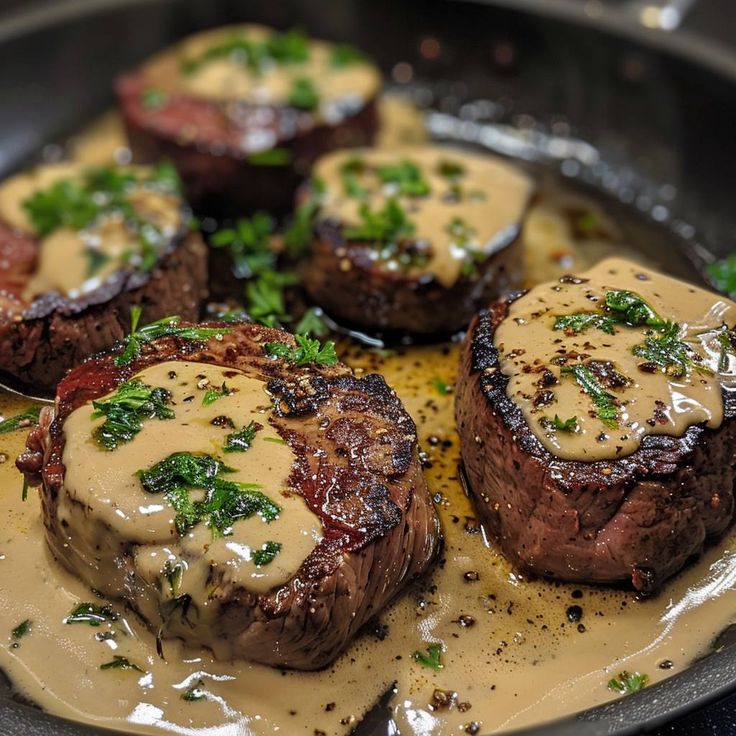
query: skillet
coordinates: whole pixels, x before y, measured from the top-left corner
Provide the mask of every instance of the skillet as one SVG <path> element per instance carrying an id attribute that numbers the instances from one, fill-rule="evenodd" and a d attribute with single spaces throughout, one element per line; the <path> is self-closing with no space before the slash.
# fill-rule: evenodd
<path id="1" fill-rule="evenodd" d="M 680 264 L 678 270 L 698 269 L 731 251 L 736 228 L 736 211 L 732 205 L 733 162 L 736 151 L 736 56 L 686 33 L 667 35 L 642 29 L 597 3 L 594 15 L 586 14 L 582 4 L 567 0 L 478 2 L 442 0 L 344 0 L 330 4 L 316 0 L 264 3 L 229 0 L 67 0 L 26 5 L 0 27 L 3 108 L 0 117 L 0 175 L 5 176 L 43 152 L 47 158 L 56 155 L 54 144 L 112 104 L 111 81 L 119 73 L 179 37 L 196 29 L 246 19 L 282 27 L 299 25 L 314 35 L 353 42 L 374 54 L 389 78 L 404 78 L 409 63 L 420 100 L 437 111 L 428 118 L 449 137 L 462 137 L 473 131 L 489 129 L 488 146 L 536 159 L 645 213 L 673 234 L 662 243 L 682 243 L 681 249 L 660 256 Z M 702 659 L 680 674 L 632 696 L 524 734 L 596 736 L 642 733 L 736 691 L 736 637 L 729 629 L 717 639 Z M 18 701 L 6 686 L 0 698 L 0 727 L 8 735 L 66 736 L 107 733 L 44 714 Z M 376 706 L 356 732 L 364 736 L 391 733 L 385 703 Z M 444 116 L 471 116 L 476 127 L 442 128 Z M 480 117 L 464 100 L 491 99 Z M 426 38 L 436 39 L 440 53 L 427 53 Z"/>

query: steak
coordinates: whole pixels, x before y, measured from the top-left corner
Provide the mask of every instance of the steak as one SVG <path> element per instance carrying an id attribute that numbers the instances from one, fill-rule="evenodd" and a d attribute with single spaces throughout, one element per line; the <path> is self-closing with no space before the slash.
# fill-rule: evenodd
<path id="1" fill-rule="evenodd" d="M 258 209 L 285 212 L 291 208 L 295 191 L 319 156 L 332 149 L 370 144 L 376 135 L 378 124 L 376 96 L 379 84 L 365 99 L 356 94 L 347 95 L 345 104 L 329 100 L 329 110 L 323 114 L 318 110 L 300 109 L 289 102 L 246 99 L 234 91 L 230 97 L 194 93 L 181 83 L 182 71 L 172 65 L 171 58 L 178 64 L 185 52 L 178 47 L 156 57 L 140 68 L 122 76 L 116 84 L 118 103 L 135 160 L 143 163 L 169 159 L 176 167 L 183 181 L 187 199 L 197 211 L 212 216 L 238 215 Z M 218 29 L 184 40 L 183 47 L 215 42 L 226 30 L 235 35 L 239 29 Z M 163 92 L 156 105 L 150 102 L 150 89 Z M 254 26 L 244 26 L 243 33 L 252 33 Z M 370 65 L 371 72 L 378 79 L 378 71 Z M 263 87 L 268 88 L 268 77 L 264 77 Z"/>
<path id="2" fill-rule="evenodd" d="M 489 156 L 473 155 L 452 149 L 428 145 L 394 150 L 368 149 L 334 152 L 317 162 L 313 175 L 320 186 L 300 192 L 303 207 L 316 206 L 310 245 L 306 248 L 302 281 L 309 296 L 331 316 L 357 326 L 422 335 L 449 334 L 464 328 L 480 307 L 521 284 L 522 273 L 521 225 L 531 195 L 532 183 L 520 170 Z"/>
<path id="3" fill-rule="evenodd" d="M 141 305 L 143 321 L 153 321 L 175 313 L 186 319 L 197 319 L 201 302 L 206 296 L 207 266 L 207 250 L 199 234 L 181 232 L 160 257 L 156 266 L 148 274 L 128 269 L 119 271 L 95 290 L 75 298 L 48 292 L 27 305 L 19 296 L 20 286 L 27 280 L 37 247 L 32 238 L 18 233 L 0 223 L 0 251 L 8 253 L 9 270 L 0 272 L 0 371 L 36 391 L 52 394 L 57 383 L 68 370 L 92 354 L 110 347 L 130 330 L 130 310 L 133 305 Z"/>
<path id="4" fill-rule="evenodd" d="M 457 387 L 456 418 L 462 445 L 462 457 L 471 495 L 489 533 L 509 560 L 523 572 L 576 582 L 619 584 L 629 582 L 641 593 L 651 593 L 701 551 L 707 541 L 718 538 L 728 527 L 734 515 L 734 485 L 736 478 L 736 394 L 724 389 L 724 422 L 715 430 L 701 424 L 689 426 L 681 436 L 646 435 L 634 453 L 617 459 L 586 462 L 562 459 L 550 453 L 533 433 L 517 403 L 506 394 L 509 377 L 501 371 L 499 353 L 493 337 L 518 295 L 484 309 L 471 323 L 463 346 Z"/>
<path id="5" fill-rule="evenodd" d="M 41 500 L 48 545 L 59 561 L 105 595 L 125 599 L 161 638 L 180 637 L 193 646 L 208 646 L 220 658 L 242 658 L 270 665 L 309 670 L 325 667 L 343 651 L 360 627 L 429 566 L 440 544 L 439 523 L 420 466 L 415 425 L 392 390 L 378 374 L 357 378 L 346 365 L 296 365 L 267 355 L 263 345 L 274 341 L 293 348 L 296 342 L 288 333 L 251 324 L 210 323 L 223 331 L 203 343 L 169 336 L 144 345 L 140 356 L 124 368 L 114 365 L 115 352 L 93 357 L 64 377 L 58 388 L 55 408 L 43 409 L 39 427 L 29 434 L 26 451 L 16 462 L 30 483 L 42 485 Z M 230 564 L 209 564 L 199 594 L 170 598 L 163 570 L 146 571 L 142 565 L 156 548 L 105 526 L 102 509 L 94 504 L 73 506 L 64 461 L 68 417 L 78 408 L 107 394 L 138 373 L 171 360 L 202 365 L 202 371 L 224 368 L 231 377 L 238 371 L 258 381 L 267 404 L 259 417 L 294 453 L 288 477 L 288 494 L 297 494 L 317 519 L 322 536 L 289 578 L 269 590 L 257 592 L 229 577 Z M 188 569 L 193 571 L 218 543 L 215 536 L 188 552 Z M 168 553 L 189 542 L 172 528 L 163 539 Z M 211 424 L 225 424 L 230 418 L 220 415 Z M 217 412 L 225 410 L 227 399 L 219 399 Z"/>

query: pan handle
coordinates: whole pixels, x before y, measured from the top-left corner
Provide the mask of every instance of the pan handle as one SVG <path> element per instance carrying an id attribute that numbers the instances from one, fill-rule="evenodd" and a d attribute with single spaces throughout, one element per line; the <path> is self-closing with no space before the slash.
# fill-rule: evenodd
<path id="1" fill-rule="evenodd" d="M 636 21 L 645 27 L 665 31 L 675 31 L 682 23 L 689 11 L 694 7 L 698 0 L 625 0 L 614 5 L 614 10 L 620 14 Z M 607 4 L 604 0 L 603 5 Z"/>

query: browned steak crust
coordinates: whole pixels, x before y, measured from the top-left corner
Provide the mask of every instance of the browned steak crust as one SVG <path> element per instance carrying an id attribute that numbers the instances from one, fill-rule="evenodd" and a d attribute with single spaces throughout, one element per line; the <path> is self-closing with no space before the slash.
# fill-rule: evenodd
<path id="1" fill-rule="evenodd" d="M 702 549 L 706 541 L 723 534 L 733 518 L 736 468 L 736 395 L 724 391 L 725 421 L 717 430 L 692 425 L 681 437 L 646 435 L 637 451 L 624 458 L 591 462 L 566 461 L 552 456 L 533 434 L 516 404 L 506 394 L 507 377 L 501 373 L 498 353 L 493 342 L 494 329 L 507 317 L 509 301 L 499 301 L 472 321 L 463 347 L 456 396 L 456 417 L 462 445 L 462 456 L 473 499 L 489 531 L 506 556 L 523 571 L 570 581 L 619 584 L 628 581 L 639 591 L 652 592 Z"/>
<path id="2" fill-rule="evenodd" d="M 418 277 L 399 271 L 390 271 L 377 265 L 372 255 L 374 248 L 369 242 L 344 239 L 342 233 L 343 227 L 331 220 L 316 223 L 313 241 L 303 269 L 303 284 L 310 296 L 332 316 L 359 326 L 387 330 L 405 331 L 417 334 L 449 334 L 464 328 L 480 306 L 519 286 L 522 275 L 522 245 L 518 231 L 484 260 L 476 264 L 478 275 L 463 275 L 450 287 L 446 287 L 430 274 Z"/>
<path id="3" fill-rule="evenodd" d="M 64 297 L 57 293 L 49 293 L 37 298 L 29 305 L 23 303 L 18 296 L 16 267 L 0 278 L 0 370 L 36 391 L 52 393 L 57 383 L 67 371 L 95 352 L 109 348 L 130 330 L 130 306 L 141 305 L 144 324 L 174 313 L 189 321 L 198 317 L 200 305 L 206 295 L 207 269 L 206 265 L 207 251 L 200 234 L 182 232 L 175 237 L 149 274 L 124 268 L 112 276 L 100 287 L 78 298 Z M 5 243 L 16 255 L 15 264 L 29 260 L 24 255 L 33 239 L 18 234 L 0 223 L 0 250 Z"/>
<path id="4" fill-rule="evenodd" d="M 70 373 L 59 385 L 55 412 L 44 410 L 40 427 L 29 434 L 26 452 L 17 463 L 32 483 L 43 483 L 42 503 L 48 541 L 57 558 L 83 576 L 84 563 L 74 558 L 74 544 L 68 545 L 56 512 L 59 495 L 64 493 L 64 420 L 75 408 L 112 390 L 119 383 L 153 363 L 176 359 L 230 366 L 265 380 L 274 408 L 270 421 L 296 454 L 289 484 L 322 521 L 324 536 L 289 582 L 261 596 L 230 583 L 216 584 L 209 605 L 219 607 L 212 638 L 226 651 L 265 664 L 312 670 L 329 664 L 343 651 L 359 628 L 407 584 L 427 568 L 440 544 L 439 522 L 420 467 L 415 425 L 394 393 L 379 374 L 356 378 L 345 365 L 296 367 L 264 356 L 263 343 L 273 340 L 295 344 L 288 333 L 244 323 L 219 339 L 197 344 L 166 338 L 146 346 L 143 356 L 125 368 L 115 368 L 111 354 L 93 358 Z M 167 635 L 191 637 L 185 624 L 174 621 Z M 133 549 L 125 563 L 133 570 Z"/>
<path id="5" fill-rule="evenodd" d="M 159 107 L 152 109 L 143 105 L 142 96 L 146 83 L 143 72 L 135 71 L 120 78 L 116 87 L 119 107 L 135 159 L 139 162 L 154 162 L 166 159 L 175 165 L 183 182 L 186 200 L 198 211 L 211 215 L 241 214 L 256 209 L 286 211 L 292 206 L 295 191 L 308 174 L 314 161 L 327 152 L 337 148 L 368 145 L 372 143 L 378 127 L 376 98 L 369 100 L 354 114 L 333 125 L 326 122 L 315 122 L 311 125 L 295 127 L 296 110 L 288 107 L 266 108 L 273 120 L 268 129 L 273 135 L 274 147 L 288 152 L 289 163 L 281 165 L 254 164 L 250 153 L 243 148 L 242 141 L 251 126 L 255 124 L 250 118 L 261 117 L 265 108 L 242 109 L 235 121 L 220 103 L 175 94 Z"/>

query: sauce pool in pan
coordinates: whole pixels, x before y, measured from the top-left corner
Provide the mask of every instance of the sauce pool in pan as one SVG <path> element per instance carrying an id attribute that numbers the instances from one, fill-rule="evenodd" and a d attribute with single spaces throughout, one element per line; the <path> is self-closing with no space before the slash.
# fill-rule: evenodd
<path id="1" fill-rule="evenodd" d="M 97 598 L 82 583 L 59 568 L 46 549 L 36 491 L 22 502 L 21 479 L 12 462 L 23 446 L 24 432 L 0 434 L 0 514 L 5 520 L 0 537 L 0 618 L 5 628 L 0 664 L 19 693 L 54 714 L 138 733 L 227 734 L 344 734 L 355 727 L 362 716 L 395 681 L 392 714 L 402 734 L 484 733 L 539 723 L 618 697 L 607 683 L 624 671 L 646 675 L 650 684 L 688 667 L 730 622 L 736 602 L 736 553 L 732 534 L 667 584 L 657 597 L 643 601 L 626 591 L 521 579 L 486 539 L 463 488 L 458 466 L 459 450 L 453 417 L 453 390 L 459 348 L 454 343 L 376 351 L 344 340 L 337 348 L 342 358 L 359 371 L 383 373 L 416 421 L 425 458 L 426 475 L 442 521 L 446 546 L 431 575 L 410 589 L 361 634 L 330 669 L 311 673 L 285 672 L 254 664 L 217 662 L 205 650 L 187 650 L 175 641 L 165 640 L 161 659 L 153 636 L 122 604 Z M 561 188 L 553 181 L 544 184 L 525 224 L 528 284 L 586 267 L 606 254 L 624 255 L 623 241 L 652 254 L 651 238 L 664 236 L 632 219 L 623 221 L 603 204 Z M 80 139 L 78 149 L 89 160 L 103 161 L 117 145 L 114 135 L 96 133 Z M 27 409 L 29 401 L 2 393 L 0 411 L 6 417 Z M 91 621 L 71 622 L 68 616 L 83 603 L 93 604 Z"/>

